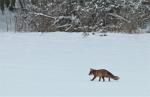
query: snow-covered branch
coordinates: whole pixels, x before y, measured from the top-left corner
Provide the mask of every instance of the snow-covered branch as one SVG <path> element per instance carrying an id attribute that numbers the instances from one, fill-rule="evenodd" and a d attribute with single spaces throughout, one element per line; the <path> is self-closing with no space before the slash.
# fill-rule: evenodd
<path id="1" fill-rule="evenodd" d="M 108 13 L 108 14 L 117 18 L 125 21 L 129 23 L 132 22 L 119 15 L 112 13 Z"/>
<path id="2" fill-rule="evenodd" d="M 34 14 L 36 16 L 42 16 L 54 19 L 56 19 L 56 17 L 55 17 L 41 13 L 31 12 L 31 14 Z"/>
<path id="3" fill-rule="evenodd" d="M 77 0 L 37 0 L 39 1 L 33 0 L 35 1 L 29 0 L 24 0 L 24 4 L 26 4 L 26 12 L 20 12 L 17 17 L 17 26 L 21 26 L 22 30 L 26 31 L 30 28 L 33 31 L 83 31 L 87 32 L 103 30 L 104 29 L 107 31 L 113 30 L 120 31 L 128 30 L 130 32 L 131 31 L 136 31 L 137 28 L 142 26 L 149 21 L 149 16 L 147 16 L 150 11 L 150 7 L 145 5 L 142 5 L 141 0 L 123 0 L 123 2 L 119 0 L 80 0 L 80 2 Z M 29 27 L 28 29 L 25 27 Z M 130 30 L 127 29 L 129 29 L 130 26 Z"/>

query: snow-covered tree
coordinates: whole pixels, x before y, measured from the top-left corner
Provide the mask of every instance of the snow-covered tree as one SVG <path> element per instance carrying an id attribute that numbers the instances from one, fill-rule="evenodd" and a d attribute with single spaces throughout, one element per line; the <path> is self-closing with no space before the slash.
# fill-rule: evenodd
<path id="1" fill-rule="evenodd" d="M 72 32 L 76 31 L 89 32 L 111 31 L 120 32 L 136 32 L 138 28 L 144 28 L 146 24 L 150 23 L 150 4 L 149 6 L 147 2 L 146 5 L 143 0 L 12 0 L 13 1 L 18 2 L 14 5 L 11 1 L 11 3 L 2 3 L 5 1 L 10 2 L 11 0 L 1 0 L 1 10 L 4 11 L 4 5 L 11 9 L 11 7 L 17 9 L 16 20 L 16 30 L 19 31 L 37 31 L 41 32 L 58 31 L 68 31 Z"/>

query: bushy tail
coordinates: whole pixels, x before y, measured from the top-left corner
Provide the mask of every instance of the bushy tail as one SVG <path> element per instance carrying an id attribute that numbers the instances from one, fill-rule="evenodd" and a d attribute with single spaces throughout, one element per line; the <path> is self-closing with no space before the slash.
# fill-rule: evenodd
<path id="1" fill-rule="evenodd" d="M 114 76 L 111 72 L 108 71 L 108 73 L 112 79 L 117 80 L 119 80 L 119 77 L 118 76 Z"/>

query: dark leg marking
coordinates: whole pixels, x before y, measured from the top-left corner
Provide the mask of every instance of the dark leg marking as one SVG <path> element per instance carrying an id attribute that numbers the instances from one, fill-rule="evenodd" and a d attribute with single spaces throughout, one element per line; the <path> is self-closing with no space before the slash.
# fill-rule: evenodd
<path id="1" fill-rule="evenodd" d="M 101 81 L 101 77 L 99 77 L 99 81 Z"/>
<path id="2" fill-rule="evenodd" d="M 91 82 L 92 81 L 97 77 L 95 75 L 92 80 L 91 78 Z"/>

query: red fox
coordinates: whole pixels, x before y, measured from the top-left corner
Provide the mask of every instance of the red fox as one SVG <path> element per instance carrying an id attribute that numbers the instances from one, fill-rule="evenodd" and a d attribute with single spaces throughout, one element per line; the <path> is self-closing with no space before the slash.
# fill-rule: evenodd
<path id="1" fill-rule="evenodd" d="M 89 74 L 89 75 L 93 75 L 94 77 L 90 80 L 92 81 L 97 77 L 99 77 L 99 81 L 100 81 L 102 77 L 104 83 L 105 79 L 104 77 L 107 77 L 109 80 L 110 82 L 110 78 L 115 80 L 119 80 L 119 77 L 118 76 L 114 76 L 112 73 L 105 69 L 101 69 L 97 70 L 91 68 Z"/>

